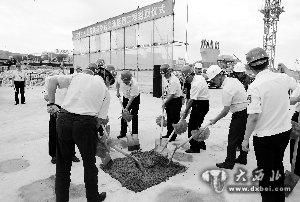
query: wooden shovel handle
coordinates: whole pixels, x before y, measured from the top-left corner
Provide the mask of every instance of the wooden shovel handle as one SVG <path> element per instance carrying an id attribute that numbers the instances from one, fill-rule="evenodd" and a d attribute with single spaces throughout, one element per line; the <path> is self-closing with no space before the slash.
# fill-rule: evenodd
<path id="1" fill-rule="evenodd" d="M 298 147 L 298 145 L 300 137 L 297 137 L 297 139 L 295 141 L 293 154 L 292 163 L 291 170 L 293 174 L 294 172 L 296 162 Z"/>

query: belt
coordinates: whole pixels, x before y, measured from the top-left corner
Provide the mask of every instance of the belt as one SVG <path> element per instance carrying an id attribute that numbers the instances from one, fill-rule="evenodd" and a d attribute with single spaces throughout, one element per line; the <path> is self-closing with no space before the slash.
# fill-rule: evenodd
<path id="1" fill-rule="evenodd" d="M 95 118 L 95 116 L 87 115 L 82 115 L 74 113 L 72 113 L 62 108 L 61 108 L 59 112 L 61 113 L 65 113 L 70 114 L 75 116 L 79 116 L 86 117 L 84 116 L 93 117 Z"/>

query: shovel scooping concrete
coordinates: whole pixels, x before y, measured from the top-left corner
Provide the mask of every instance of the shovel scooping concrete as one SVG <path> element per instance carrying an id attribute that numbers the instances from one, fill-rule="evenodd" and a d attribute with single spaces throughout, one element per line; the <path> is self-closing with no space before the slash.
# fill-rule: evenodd
<path id="1" fill-rule="evenodd" d="M 112 148 L 125 156 L 130 158 L 134 161 L 137 168 L 141 171 L 144 176 L 145 172 L 145 171 L 141 163 L 133 156 L 119 148 L 115 146 L 109 146 Z M 108 137 L 107 131 L 105 129 L 104 125 L 101 125 L 103 129 L 104 133 L 105 136 Z"/>
<path id="2" fill-rule="evenodd" d="M 200 136 L 205 132 L 207 132 L 207 130 L 206 130 L 210 124 L 208 124 L 204 126 L 202 131 L 201 129 L 200 131 L 202 132 L 198 133 L 200 132 L 196 132 L 193 134 L 192 135 L 190 138 L 181 144 L 175 147 L 175 148 L 171 154 L 169 159 L 169 163 L 171 162 L 176 151 L 183 146 L 192 139 L 196 137 L 196 136 Z"/>

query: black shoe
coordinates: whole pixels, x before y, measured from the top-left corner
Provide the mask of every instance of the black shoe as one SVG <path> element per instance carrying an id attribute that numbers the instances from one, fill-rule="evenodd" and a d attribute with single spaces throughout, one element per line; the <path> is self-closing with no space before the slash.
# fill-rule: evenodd
<path id="1" fill-rule="evenodd" d="M 206 150 L 206 145 L 201 145 L 199 148 L 203 150 Z"/>
<path id="2" fill-rule="evenodd" d="M 105 200 L 106 196 L 106 192 L 103 192 L 99 194 L 97 198 L 97 202 L 101 202 Z"/>
<path id="3" fill-rule="evenodd" d="M 18 103 L 13 104 L 16 105 L 18 105 Z"/>
<path id="4" fill-rule="evenodd" d="M 236 160 L 235 158 L 235 163 L 246 165 L 247 163 L 247 159 L 237 158 Z"/>
<path id="5" fill-rule="evenodd" d="M 127 137 L 125 136 L 127 135 L 123 135 L 119 134 L 121 135 L 117 136 L 118 139 L 123 138 Z"/>
<path id="6" fill-rule="evenodd" d="M 200 150 L 198 151 L 193 150 L 189 149 L 184 152 L 189 153 L 200 153 Z"/>
<path id="7" fill-rule="evenodd" d="M 53 164 L 56 164 L 56 157 L 53 157 L 51 160 L 52 165 Z"/>
<path id="8" fill-rule="evenodd" d="M 74 162 L 80 162 L 80 159 L 78 157 L 74 156 L 72 158 L 73 163 Z"/>
<path id="9" fill-rule="evenodd" d="M 20 103 L 23 104 L 27 104 L 24 102 Z"/>
<path id="10" fill-rule="evenodd" d="M 169 138 L 169 136 L 167 135 L 163 136 L 161 137 L 163 138 Z"/>
<path id="11" fill-rule="evenodd" d="M 216 163 L 216 166 L 219 168 L 232 169 L 233 169 L 234 165 L 230 165 L 225 162 L 221 163 Z"/>

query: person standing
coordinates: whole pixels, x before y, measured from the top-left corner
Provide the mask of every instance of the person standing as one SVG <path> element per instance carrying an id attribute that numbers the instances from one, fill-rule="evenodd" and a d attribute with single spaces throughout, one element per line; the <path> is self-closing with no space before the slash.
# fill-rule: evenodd
<path id="1" fill-rule="evenodd" d="M 248 87 L 251 83 L 253 81 L 249 75 L 247 74 L 246 73 L 246 69 L 244 64 L 240 62 L 238 62 L 235 66 L 234 64 L 233 72 L 234 76 L 243 84 L 246 91 L 247 91 Z"/>
<path id="2" fill-rule="evenodd" d="M 268 69 L 269 61 L 269 57 L 266 52 L 266 51 L 259 47 L 250 50 L 246 55 L 247 64 L 256 76 L 255 80 L 250 84 L 247 93 L 248 104 L 247 109 L 248 116 L 245 134 L 242 144 L 242 148 L 244 151 L 248 151 L 249 138 L 253 133 L 253 143 L 258 169 L 263 175 L 262 179 L 259 181 L 259 185 L 263 190 L 260 191 L 263 202 L 285 202 L 284 185 L 284 172 L 283 159 L 285 150 L 289 142 L 291 130 L 291 121 L 289 111 L 290 106 L 289 91 L 296 89 L 297 85 L 296 80 L 285 74 L 277 73 L 273 72 Z"/>
<path id="3" fill-rule="evenodd" d="M 124 110 L 126 110 L 130 112 L 132 116 L 132 134 L 138 134 L 138 115 L 140 100 L 140 95 L 138 82 L 132 76 L 131 72 L 128 70 L 123 70 L 121 74 L 116 83 L 117 94 L 116 95 L 119 99 L 120 95 L 120 90 L 122 91 L 123 95 L 123 102 L 122 102 Z M 126 137 L 127 131 L 127 121 L 123 119 L 123 116 L 121 119 L 121 128 L 120 135 L 116 138 L 121 138 Z"/>
<path id="4" fill-rule="evenodd" d="M 186 118 L 191 108 L 191 111 L 188 126 L 188 137 L 192 136 L 191 135 L 191 131 L 199 128 L 203 122 L 204 118 L 209 110 L 209 97 L 208 86 L 205 79 L 202 75 L 196 75 L 193 68 L 189 66 L 183 66 L 182 73 L 183 77 L 186 82 L 191 84 L 190 94 L 190 98 L 187 102 L 186 107 L 183 113 L 183 119 L 187 119 Z M 191 138 L 190 143 L 190 148 L 184 152 L 189 153 L 200 153 L 200 149 L 206 150 L 206 145 L 204 141 L 199 142 Z"/>
<path id="5" fill-rule="evenodd" d="M 172 124 L 174 124 L 178 123 L 180 119 L 180 115 L 182 104 L 182 91 L 180 82 L 178 78 L 172 72 L 172 70 L 168 64 L 162 64 L 160 70 L 161 73 L 164 77 L 163 81 L 164 91 L 163 93 L 167 96 L 166 97 L 163 102 L 162 109 L 163 107 L 166 111 L 167 117 L 167 134 L 162 138 L 169 138 L 173 131 L 173 127 Z M 175 141 L 177 136 L 178 135 L 174 133 L 170 140 L 171 141 Z"/>
<path id="6" fill-rule="evenodd" d="M 241 145 L 243 140 L 246 127 L 247 119 L 247 95 L 243 85 L 237 78 L 226 77 L 223 70 L 217 65 L 211 65 L 207 70 L 208 80 L 211 80 L 219 86 L 222 86 L 222 101 L 224 108 L 215 118 L 210 120 L 210 124 L 214 124 L 227 115 L 229 111 L 232 112 L 232 116 L 231 121 L 229 128 L 228 140 L 227 153 L 227 157 L 223 163 L 217 163 L 216 166 L 220 168 L 231 169 L 234 167 L 235 163 L 238 163 L 246 165 L 247 163 L 247 152 L 241 150 Z M 236 149 L 238 146 L 240 149 L 240 155 L 236 160 Z"/>
<path id="7" fill-rule="evenodd" d="M 50 113 L 49 126 L 49 140 L 48 142 L 49 154 L 51 158 L 51 162 L 52 164 L 56 164 L 56 146 L 57 138 L 56 121 L 59 111 L 52 111 L 54 112 Z M 60 110 L 65 96 L 67 91 L 66 87 L 62 89 L 57 89 L 55 95 L 55 106 L 56 104 L 58 110 Z M 49 99 L 48 94 L 47 88 L 48 90 L 49 78 L 51 77 L 47 77 L 45 78 L 45 82 L 44 89 L 45 87 L 44 94 L 44 98 L 48 103 Z M 73 150 L 72 148 L 73 154 L 72 161 L 75 162 L 80 162 L 80 161 L 78 157 L 76 157 L 75 146 L 75 144 Z"/>
<path id="8" fill-rule="evenodd" d="M 15 98 L 15 105 L 18 105 L 19 103 L 19 92 L 21 96 L 21 104 L 25 104 L 25 96 L 26 78 L 26 73 L 23 69 L 22 71 L 21 64 L 19 63 L 16 64 L 17 70 L 13 71 L 12 78 L 13 84 L 14 82 Z"/>
<path id="9" fill-rule="evenodd" d="M 57 110 L 57 106 L 55 104 L 55 96 L 56 88 L 67 88 L 67 92 L 60 111 L 57 118 L 57 130 L 58 136 L 56 154 L 56 175 L 55 184 L 56 202 L 62 202 L 69 201 L 69 195 L 70 179 L 72 160 L 72 149 L 75 143 L 76 144 L 81 154 L 84 168 L 84 179 L 86 191 L 86 197 L 88 202 L 98 202 L 103 201 L 106 197 L 106 192 L 98 193 L 98 170 L 95 164 L 96 160 L 97 129 L 103 124 L 107 124 L 108 120 L 107 116 L 110 100 L 108 94 L 108 90 L 102 78 L 95 74 L 96 70 L 95 68 L 89 67 L 81 73 L 68 75 L 60 75 L 49 77 L 48 92 L 49 100 L 48 109 L 48 113 Z"/>

